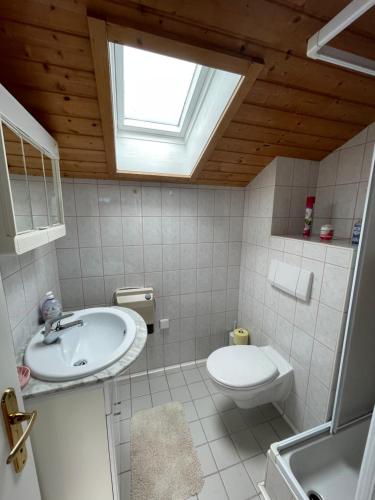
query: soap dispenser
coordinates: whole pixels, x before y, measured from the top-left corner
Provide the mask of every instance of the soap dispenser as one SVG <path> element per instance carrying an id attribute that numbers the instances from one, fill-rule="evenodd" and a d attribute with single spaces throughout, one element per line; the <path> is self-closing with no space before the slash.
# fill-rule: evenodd
<path id="1" fill-rule="evenodd" d="M 53 319 L 59 317 L 62 313 L 62 306 L 58 299 L 56 299 L 52 291 L 48 291 L 43 298 L 40 306 L 41 316 L 44 321 L 48 319 Z"/>

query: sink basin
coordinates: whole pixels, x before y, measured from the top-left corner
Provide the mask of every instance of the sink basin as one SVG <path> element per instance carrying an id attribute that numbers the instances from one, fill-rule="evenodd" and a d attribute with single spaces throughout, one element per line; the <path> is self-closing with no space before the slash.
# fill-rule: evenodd
<path id="1" fill-rule="evenodd" d="M 63 331 L 60 337 L 55 343 L 47 345 L 43 343 L 43 328 L 31 339 L 27 347 L 24 360 L 26 365 L 31 369 L 32 376 L 39 379 L 51 381 L 66 381 L 84 377 L 95 373 L 112 364 L 125 354 L 132 344 L 136 333 L 136 324 L 129 314 L 125 310 L 109 307 L 99 307 L 74 312 L 73 316 L 61 321 L 61 325 L 78 320 L 84 321 L 82 326 L 77 325 Z"/>

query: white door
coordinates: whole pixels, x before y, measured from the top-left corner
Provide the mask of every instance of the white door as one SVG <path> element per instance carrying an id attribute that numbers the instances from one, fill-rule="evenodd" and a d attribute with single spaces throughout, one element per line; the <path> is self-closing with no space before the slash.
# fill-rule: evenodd
<path id="1" fill-rule="evenodd" d="M 12 464 L 6 463 L 10 450 L 9 444 L 3 420 L 1 409 L 0 412 L 0 500 L 41 500 L 38 481 L 31 447 L 29 438 L 26 445 L 27 447 L 28 458 L 24 468 L 21 472 L 16 473 Z M 5 298 L 2 284 L 0 279 L 0 400 L 6 388 L 13 387 L 16 391 L 18 404 L 20 412 L 24 410 L 20 388 L 17 375 L 15 359 L 6 307 Z M 22 424 L 24 428 L 26 424 Z"/>

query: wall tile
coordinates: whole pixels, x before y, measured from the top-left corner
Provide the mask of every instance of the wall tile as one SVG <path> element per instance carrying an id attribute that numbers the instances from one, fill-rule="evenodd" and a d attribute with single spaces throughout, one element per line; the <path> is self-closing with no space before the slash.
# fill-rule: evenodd
<path id="1" fill-rule="evenodd" d="M 98 195 L 98 189 L 96 185 L 84 184 L 80 184 L 78 185 L 74 185 L 75 198 L 76 204 L 76 211 L 78 216 L 99 216 Z"/>
<path id="2" fill-rule="evenodd" d="M 198 242 L 212 242 L 213 240 L 213 217 L 199 217 L 198 220 Z"/>
<path id="3" fill-rule="evenodd" d="M 145 272 L 153 272 L 162 270 L 162 245 L 144 245 L 144 266 Z"/>
<path id="4" fill-rule="evenodd" d="M 231 198 L 231 192 L 228 190 L 215 190 L 215 207 L 214 212 L 215 216 L 229 216 L 230 214 Z"/>
<path id="5" fill-rule="evenodd" d="M 119 186 L 111 185 L 99 185 L 98 188 L 99 214 L 102 216 L 121 216 L 121 209 L 120 188 Z M 89 215 L 92 215 L 91 211 Z"/>
<path id="6" fill-rule="evenodd" d="M 142 216 L 161 216 L 161 191 L 159 187 L 142 187 Z"/>
<path id="7" fill-rule="evenodd" d="M 83 292 L 84 300 L 86 306 L 94 306 L 105 305 L 104 281 L 104 277 L 88 277 L 82 279 Z"/>
<path id="8" fill-rule="evenodd" d="M 76 216 L 75 198 L 74 189 L 74 185 L 69 183 L 64 182 L 64 179 L 62 179 L 62 190 L 63 202 L 64 216 L 67 217 L 72 216 Z"/>
<path id="9" fill-rule="evenodd" d="M 58 270 L 60 279 L 69 278 L 74 278 L 78 276 L 81 276 L 80 257 L 79 249 L 58 249 L 57 254 Z"/>
<path id="10" fill-rule="evenodd" d="M 78 217 L 77 220 L 79 247 L 96 247 L 101 245 L 101 241 L 99 221 L 99 217 Z"/>
<path id="11" fill-rule="evenodd" d="M 102 246 L 123 246 L 123 225 L 121 217 L 100 217 L 100 230 Z M 65 239 L 64 237 L 61 241 Z"/>
<path id="12" fill-rule="evenodd" d="M 312 337 L 307 334 L 302 330 L 294 326 L 292 343 L 291 356 L 301 364 L 301 366 L 310 366 L 311 358 L 313 347 L 314 342 Z"/>
<path id="13" fill-rule="evenodd" d="M 175 217 L 180 215 L 180 190 L 176 188 L 172 188 L 166 187 L 168 188 L 162 188 L 162 216 L 175 216 Z"/>
<path id="14" fill-rule="evenodd" d="M 198 194 L 196 189 L 181 189 L 180 194 L 180 204 L 181 216 L 197 216 L 198 204 L 197 200 L 198 198 Z"/>
<path id="15" fill-rule="evenodd" d="M 65 217 L 66 235 L 65 237 L 56 240 L 55 245 L 56 243 L 56 248 L 78 248 L 78 239 L 77 222 L 76 217 Z"/>
<path id="16" fill-rule="evenodd" d="M 332 219 L 340 218 L 344 218 L 348 219 L 354 217 L 354 212 L 356 203 L 358 188 L 358 184 L 347 184 L 343 185 L 338 185 L 335 187 L 333 204 L 332 211 Z"/>
<path id="17" fill-rule="evenodd" d="M 337 176 L 336 181 L 337 184 L 344 184 L 355 183 L 360 181 L 364 152 L 365 146 L 362 144 L 360 145 L 345 149 L 340 151 L 339 158 L 339 164 Z"/>
<path id="18" fill-rule="evenodd" d="M 180 222 L 180 229 L 181 233 L 180 238 L 181 243 L 197 243 L 197 226 L 198 226 L 196 217 L 181 217 Z"/>
<path id="19" fill-rule="evenodd" d="M 193 244 L 182 244 L 180 247 L 180 261 L 181 269 L 195 269 L 197 266 L 197 245 Z"/>
<path id="20" fill-rule="evenodd" d="M 314 376 L 328 388 L 330 387 L 334 364 L 334 353 L 330 349 L 316 341 L 315 340 L 314 344 L 311 361 L 311 374 Z"/>
<path id="21" fill-rule="evenodd" d="M 103 257 L 101 248 L 82 248 L 79 250 L 80 258 L 81 272 L 83 277 L 94 276 L 103 276 Z M 77 275 L 70 276 L 65 277 L 76 277 Z"/>
<path id="22" fill-rule="evenodd" d="M 344 311 L 347 292 L 347 288 L 349 276 L 349 272 L 347 269 L 329 264 L 325 264 L 321 293 L 321 302 L 326 305 L 340 311 Z"/>
<path id="23" fill-rule="evenodd" d="M 130 246 L 125 248 L 124 258 L 125 266 L 125 273 L 128 274 L 137 273 L 141 273 L 144 271 L 143 256 L 143 246 Z"/>
<path id="24" fill-rule="evenodd" d="M 315 338 L 320 342 L 328 347 L 332 350 L 335 350 L 337 346 L 337 342 L 340 334 L 342 322 L 343 318 L 340 312 L 325 305 L 321 303 L 319 305 L 316 328 L 315 333 Z"/>
<path id="25" fill-rule="evenodd" d="M 141 217 L 123 217 L 122 220 L 123 230 L 122 228 L 123 240 L 125 245 L 143 245 L 143 226 Z"/>
<path id="26" fill-rule="evenodd" d="M 120 186 L 121 200 L 121 207 L 123 216 L 142 216 L 142 204 L 141 187 L 135 185 L 135 186 Z"/>
<path id="27" fill-rule="evenodd" d="M 105 276 L 116 275 L 124 275 L 124 266 L 123 251 L 121 247 L 103 247 L 102 251 L 103 253 L 102 257 L 103 259 L 103 268 Z M 95 275 L 101 275 L 99 273 Z"/>
<path id="28" fill-rule="evenodd" d="M 210 190 L 198 189 L 198 216 L 214 216 L 214 202 L 215 190 Z"/>
<path id="29" fill-rule="evenodd" d="M 180 241 L 180 219 L 177 217 L 172 217 L 166 216 L 162 218 L 162 240 L 163 244 L 178 244 Z"/>
<path id="30" fill-rule="evenodd" d="M 78 309 L 84 305 L 83 297 L 82 278 L 63 279 L 62 280 L 60 276 L 60 281 L 61 295 L 63 306 L 65 310 L 74 309 Z"/>
<path id="31" fill-rule="evenodd" d="M 146 246 L 146 244 L 161 244 L 162 242 L 161 217 L 144 217 L 142 223 L 143 221 L 143 242 Z"/>

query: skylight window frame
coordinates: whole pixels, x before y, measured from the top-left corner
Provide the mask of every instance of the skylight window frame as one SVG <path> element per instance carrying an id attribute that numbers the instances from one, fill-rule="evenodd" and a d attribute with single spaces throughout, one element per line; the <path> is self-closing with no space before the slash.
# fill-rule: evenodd
<path id="1" fill-rule="evenodd" d="M 177 126 L 153 122 L 125 118 L 124 111 L 124 70 L 123 47 L 126 45 L 116 43 L 112 45 L 114 66 L 115 70 L 115 103 L 117 118 L 117 128 L 119 133 L 123 136 L 143 138 L 147 140 L 166 140 L 172 142 L 185 142 L 188 136 L 197 115 L 210 82 L 213 76 L 214 70 L 210 68 L 197 64 L 194 72 L 180 117 L 179 123 Z"/>
<path id="2" fill-rule="evenodd" d="M 169 36 L 161 30 L 158 34 L 140 30 L 130 26 L 124 25 L 122 18 L 114 18 L 109 21 L 89 16 L 87 18 L 91 51 L 92 51 L 100 117 L 103 133 L 104 147 L 107 169 L 106 178 L 128 180 L 182 182 L 196 183 L 198 180 L 204 183 L 216 183 L 217 179 L 213 175 L 208 176 L 205 171 L 206 165 L 215 150 L 219 146 L 228 126 L 233 119 L 261 73 L 264 69 L 264 61 L 257 57 L 252 57 L 242 53 L 236 54 L 218 47 L 214 48 L 178 40 L 173 35 Z M 218 117 L 217 122 L 202 148 L 200 154 L 188 174 L 171 171 L 165 173 L 156 171 L 150 172 L 145 169 L 136 171 L 119 165 L 117 137 L 117 117 L 115 105 L 115 80 L 111 47 L 113 43 L 126 45 L 189 61 L 216 69 L 237 74 L 240 78 L 229 99 L 227 104 Z M 230 179 L 230 184 L 235 184 L 240 181 Z M 196 130 L 194 126 L 191 133 Z"/>

